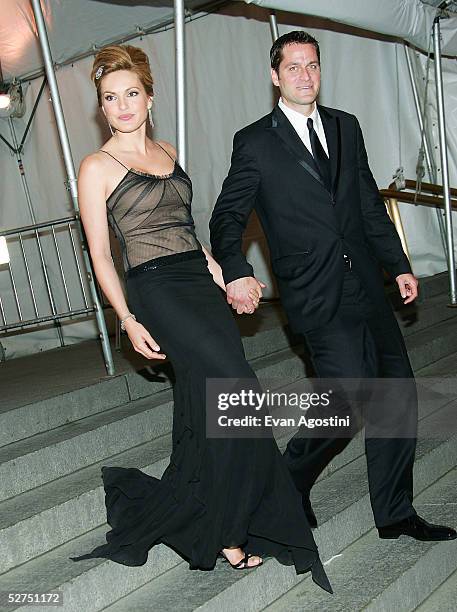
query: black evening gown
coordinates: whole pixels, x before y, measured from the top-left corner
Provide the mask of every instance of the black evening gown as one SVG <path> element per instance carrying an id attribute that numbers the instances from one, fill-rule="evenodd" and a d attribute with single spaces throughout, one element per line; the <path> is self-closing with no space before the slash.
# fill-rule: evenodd
<path id="1" fill-rule="evenodd" d="M 246 360 L 238 329 L 223 295 L 209 273 L 205 257 L 195 236 L 190 207 L 192 193 L 190 179 L 176 162 L 173 172 L 165 176 L 156 176 L 130 169 L 108 199 L 108 218 L 121 243 L 126 271 L 129 307 L 158 343 L 171 362 L 175 373 L 172 451 L 170 462 L 161 479 L 154 478 L 135 468 L 103 467 L 102 471 L 108 522 L 111 527 L 104 544 L 74 560 L 103 557 L 128 566 L 144 565 L 152 545 L 163 543 L 170 546 L 188 561 L 191 569 L 213 569 L 222 547 L 241 546 L 249 553 L 274 557 L 283 564 L 294 565 L 297 573 L 311 572 L 314 581 L 325 590 L 331 590 L 296 489 L 276 443 L 271 437 L 235 439 L 206 437 L 206 378 L 256 379 Z"/>

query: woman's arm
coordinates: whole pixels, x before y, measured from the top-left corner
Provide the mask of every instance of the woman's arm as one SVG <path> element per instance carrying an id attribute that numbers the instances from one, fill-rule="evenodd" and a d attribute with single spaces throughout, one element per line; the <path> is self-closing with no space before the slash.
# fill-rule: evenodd
<path id="1" fill-rule="evenodd" d="M 78 190 L 81 218 L 84 226 L 94 270 L 99 284 L 120 320 L 124 319 L 129 313 L 122 287 L 111 256 L 105 197 L 105 185 L 102 177 L 105 175 L 105 170 L 98 159 L 92 155 L 85 158 L 80 167 L 78 182 Z M 163 359 L 165 356 L 158 353 L 160 348 L 147 331 L 140 323 L 135 322 L 133 318 L 125 320 L 125 328 L 135 349 L 149 359 L 156 358 Z"/>
<path id="2" fill-rule="evenodd" d="M 226 292 L 226 287 L 224 282 L 222 270 L 221 266 L 219 265 L 210 253 L 208 249 L 202 245 L 202 249 L 204 253 L 208 263 L 208 268 L 212 276 L 215 283 L 222 289 Z M 259 292 L 254 289 L 249 289 L 249 296 L 255 309 L 258 307 L 260 298 Z"/>
<path id="3" fill-rule="evenodd" d="M 202 245 L 202 249 L 204 253 L 207 260 L 209 270 L 212 276 L 214 281 L 221 289 L 225 291 L 226 289 L 223 277 L 222 270 L 219 264 L 215 260 L 210 253 L 207 248 Z"/>

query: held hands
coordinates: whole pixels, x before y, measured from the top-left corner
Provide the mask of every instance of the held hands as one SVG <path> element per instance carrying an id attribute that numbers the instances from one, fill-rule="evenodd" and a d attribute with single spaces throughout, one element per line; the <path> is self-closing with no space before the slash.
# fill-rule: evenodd
<path id="1" fill-rule="evenodd" d="M 411 302 L 418 296 L 418 281 L 414 275 L 410 273 L 405 273 L 407 274 L 402 274 L 396 277 L 396 281 L 398 285 L 400 293 L 402 297 L 405 305 Z"/>
<path id="2" fill-rule="evenodd" d="M 259 301 L 262 296 L 262 288 L 266 288 L 265 284 L 253 277 L 242 277 L 231 282 L 226 285 L 227 301 L 238 314 L 246 313 L 251 314 L 256 310 L 259 304 Z"/>
<path id="3" fill-rule="evenodd" d="M 160 351 L 160 347 L 157 343 L 151 336 L 144 326 L 132 319 L 129 319 L 124 323 L 125 329 L 134 348 L 138 352 L 148 359 L 165 359 L 166 355 L 158 352 Z"/>

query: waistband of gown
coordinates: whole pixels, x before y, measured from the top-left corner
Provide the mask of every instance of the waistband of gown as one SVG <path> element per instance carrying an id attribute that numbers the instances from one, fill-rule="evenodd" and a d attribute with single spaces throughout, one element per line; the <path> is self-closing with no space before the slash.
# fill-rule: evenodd
<path id="1" fill-rule="evenodd" d="M 196 259 L 205 258 L 205 253 L 199 249 L 176 253 L 155 258 L 133 267 L 126 271 L 126 277 L 129 278 L 136 276 L 142 273 L 176 263 L 189 260 Z"/>

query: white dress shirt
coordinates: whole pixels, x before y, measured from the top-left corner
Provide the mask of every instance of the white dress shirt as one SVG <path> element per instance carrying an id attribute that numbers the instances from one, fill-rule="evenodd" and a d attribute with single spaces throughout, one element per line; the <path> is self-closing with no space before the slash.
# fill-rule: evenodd
<path id="1" fill-rule="evenodd" d="M 312 156 L 312 151 L 307 123 L 308 118 L 313 119 L 313 126 L 322 145 L 328 157 L 328 150 L 326 138 L 324 130 L 320 116 L 318 112 L 317 103 L 311 115 L 306 116 L 286 106 L 281 97 L 278 104 L 279 107 L 284 113 L 294 128 L 300 138 Z"/>

